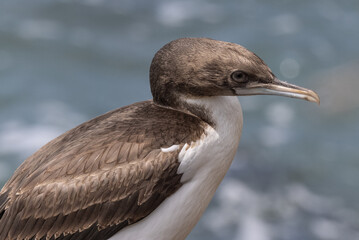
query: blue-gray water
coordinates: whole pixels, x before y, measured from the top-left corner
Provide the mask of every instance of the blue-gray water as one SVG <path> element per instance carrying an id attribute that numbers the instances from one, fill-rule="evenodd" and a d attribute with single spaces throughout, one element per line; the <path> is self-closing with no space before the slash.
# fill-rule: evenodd
<path id="1" fill-rule="evenodd" d="M 359 2 L 355 0 L 336 1 L 332 0 L 295 0 L 218 1 L 200 0 L 194 1 L 104 0 L 13 0 L 0 2 L 0 187 L 4 184 L 19 164 L 28 156 L 54 137 L 86 120 L 118 107 L 151 98 L 148 81 L 148 69 L 152 56 L 166 42 L 181 37 L 208 37 L 242 44 L 262 57 L 280 79 L 316 90 L 321 97 L 321 106 L 308 102 L 272 96 L 240 97 L 244 112 L 244 128 L 238 153 L 228 173 L 206 213 L 188 239 L 285 240 L 348 240 L 359 239 L 359 60 Z"/>

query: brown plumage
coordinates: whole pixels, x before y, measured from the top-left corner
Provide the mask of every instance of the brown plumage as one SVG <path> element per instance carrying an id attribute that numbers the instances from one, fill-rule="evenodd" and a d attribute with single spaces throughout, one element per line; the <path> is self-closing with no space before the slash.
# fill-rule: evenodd
<path id="1" fill-rule="evenodd" d="M 134 104 L 108 113 L 80 125 L 50 142 L 29 158 L 18 168 L 13 176 L 3 188 L 0 195 L 0 239 L 4 240 L 23 239 L 74 239 L 78 240 L 107 239 L 122 228 L 136 222 L 150 214 L 163 200 L 174 192 L 181 186 L 180 179 L 181 175 L 177 174 L 179 163 L 177 159 L 178 151 L 165 153 L 161 151 L 161 147 L 168 147 L 174 144 L 185 144 L 200 138 L 203 133 L 205 124 L 197 117 L 174 110 L 158 106 L 151 101 L 147 101 Z"/>

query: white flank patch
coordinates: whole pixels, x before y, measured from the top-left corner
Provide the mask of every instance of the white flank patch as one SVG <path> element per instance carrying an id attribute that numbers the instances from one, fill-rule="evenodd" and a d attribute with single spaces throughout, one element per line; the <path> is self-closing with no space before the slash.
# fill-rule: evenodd
<path id="1" fill-rule="evenodd" d="M 123 239 L 132 240 L 184 240 L 198 221 L 207 207 L 215 192 L 231 164 L 236 152 L 241 134 L 242 124 L 242 111 L 237 97 L 221 97 L 210 97 L 188 100 L 187 103 L 206 108 L 215 124 L 214 128 L 208 125 L 204 134 L 199 140 L 183 146 L 179 154 L 180 165 L 178 171 L 179 174 L 183 174 L 181 179 L 182 187 L 169 197 L 156 209 L 148 216 L 142 220 L 125 228 L 113 236 L 110 240 L 119 240 Z M 168 148 L 162 148 L 163 153 L 173 151 L 180 149 L 178 145 L 174 145 Z"/>
<path id="2" fill-rule="evenodd" d="M 165 148 L 161 148 L 161 151 L 165 153 L 171 152 L 175 151 L 179 149 L 179 145 L 172 145 L 171 147 Z"/>

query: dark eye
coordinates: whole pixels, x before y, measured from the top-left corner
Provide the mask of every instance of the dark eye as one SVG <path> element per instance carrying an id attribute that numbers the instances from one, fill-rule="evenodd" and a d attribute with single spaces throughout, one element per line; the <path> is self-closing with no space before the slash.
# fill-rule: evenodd
<path id="1" fill-rule="evenodd" d="M 247 82 L 247 76 L 244 72 L 240 71 L 236 71 L 232 73 L 231 76 L 232 79 L 237 82 Z"/>

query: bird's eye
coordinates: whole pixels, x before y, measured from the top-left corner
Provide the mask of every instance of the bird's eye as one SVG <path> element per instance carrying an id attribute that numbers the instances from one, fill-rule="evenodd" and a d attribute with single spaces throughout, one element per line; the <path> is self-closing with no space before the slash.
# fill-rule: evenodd
<path id="1" fill-rule="evenodd" d="M 247 81 L 247 76 L 244 72 L 240 71 L 236 71 L 232 73 L 231 76 L 232 79 L 237 82 L 247 82 L 248 80 Z"/>

